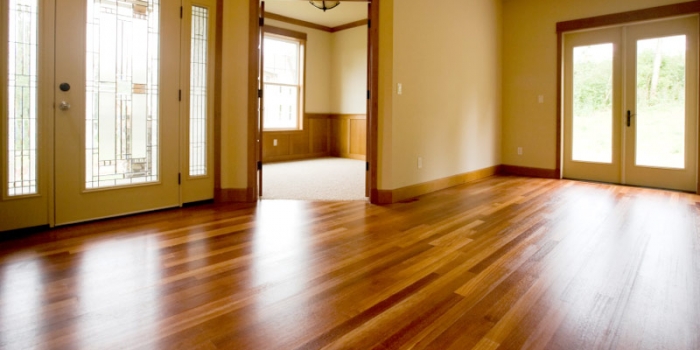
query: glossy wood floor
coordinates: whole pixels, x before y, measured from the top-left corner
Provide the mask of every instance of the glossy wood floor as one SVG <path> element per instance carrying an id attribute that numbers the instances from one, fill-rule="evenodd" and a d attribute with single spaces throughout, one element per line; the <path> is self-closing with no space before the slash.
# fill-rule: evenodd
<path id="1" fill-rule="evenodd" d="M 414 348 L 419 349 L 508 349 L 531 348 L 570 349 L 700 349 L 700 197 L 691 194 L 587 183 L 511 177 L 494 177 L 391 206 L 375 206 L 360 202 L 327 202 L 263 201 L 256 205 L 209 205 L 160 212 L 56 229 L 0 244 L 0 349 L 54 348 L 59 349 L 308 349 L 331 348 L 374 349 Z"/>

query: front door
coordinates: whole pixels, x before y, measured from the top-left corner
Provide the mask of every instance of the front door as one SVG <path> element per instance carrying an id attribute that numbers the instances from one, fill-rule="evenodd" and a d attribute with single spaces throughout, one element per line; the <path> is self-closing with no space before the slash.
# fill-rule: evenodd
<path id="1" fill-rule="evenodd" d="M 101 1 L 97 0 L 62 0 L 56 5 L 55 35 L 55 221 L 58 225 L 179 205 L 178 175 L 179 155 L 178 143 L 179 127 L 179 109 L 180 1 L 135 0 Z"/>
<path id="2" fill-rule="evenodd" d="M 564 177 L 696 192 L 697 152 L 698 16 L 689 17 L 569 34 L 565 34 L 564 93 Z"/>

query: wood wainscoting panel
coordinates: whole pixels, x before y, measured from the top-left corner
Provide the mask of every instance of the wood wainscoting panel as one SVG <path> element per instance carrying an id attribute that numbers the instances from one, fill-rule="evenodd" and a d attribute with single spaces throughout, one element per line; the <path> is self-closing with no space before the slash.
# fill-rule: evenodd
<path id="1" fill-rule="evenodd" d="M 321 153 L 330 154 L 330 121 L 327 115 L 314 115 L 309 115 L 307 119 L 307 124 L 310 135 L 309 136 L 309 141 L 310 153 L 316 154 Z"/>
<path id="2" fill-rule="evenodd" d="M 366 155 L 366 118 L 362 119 L 349 119 L 350 128 L 349 126 L 350 136 L 349 134 L 350 142 L 350 155 Z"/>
<path id="3" fill-rule="evenodd" d="M 298 133 L 289 135 L 290 143 L 290 150 L 289 154 L 294 155 L 305 155 L 311 153 L 310 148 L 310 138 L 311 132 L 307 132 L 305 133 Z"/>
<path id="4" fill-rule="evenodd" d="M 282 133 L 264 133 L 263 139 L 264 145 L 263 143 L 264 157 L 267 158 L 271 158 L 285 156 L 291 154 L 290 139 L 290 134 Z M 278 142 L 275 146 L 275 139 Z"/>
<path id="5" fill-rule="evenodd" d="M 366 160 L 366 139 L 367 135 L 366 120 L 366 115 L 362 114 L 334 114 L 330 116 L 331 120 L 331 126 L 330 130 L 331 142 L 330 152 L 331 156 L 338 157 L 362 160 Z"/>
<path id="6" fill-rule="evenodd" d="M 285 161 L 290 160 L 314 158 L 328 156 L 330 155 L 329 141 L 330 137 L 330 123 L 328 114 L 317 114 L 307 113 L 304 117 L 302 130 L 267 131 L 263 133 L 263 162 Z M 277 144 L 275 147 L 275 140 L 277 140 Z"/>

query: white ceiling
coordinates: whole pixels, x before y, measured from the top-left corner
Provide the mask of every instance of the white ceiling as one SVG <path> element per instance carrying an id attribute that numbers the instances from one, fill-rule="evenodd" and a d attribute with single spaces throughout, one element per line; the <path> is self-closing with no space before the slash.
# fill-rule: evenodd
<path id="1" fill-rule="evenodd" d="M 351 1 L 349 2 L 342 2 L 336 7 L 325 12 L 313 6 L 307 1 L 279 0 L 265 0 L 265 11 L 288 17 L 329 27 L 335 27 L 367 18 L 368 6 L 366 2 Z"/>

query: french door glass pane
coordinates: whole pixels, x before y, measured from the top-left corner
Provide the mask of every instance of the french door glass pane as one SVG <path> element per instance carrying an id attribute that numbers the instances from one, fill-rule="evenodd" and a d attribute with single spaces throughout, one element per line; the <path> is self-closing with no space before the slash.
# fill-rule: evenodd
<path id="1" fill-rule="evenodd" d="M 612 140 L 613 118 L 612 103 L 613 43 L 595 45 L 575 47 L 573 51 L 573 105 L 572 138 L 572 159 L 576 161 L 582 161 L 602 163 L 612 163 Z"/>
<path id="2" fill-rule="evenodd" d="M 86 188 L 100 188 L 158 181 L 158 128 L 159 6 L 159 0 L 119 0 L 115 1 L 87 0 L 86 121 Z"/>
<path id="3" fill-rule="evenodd" d="M 8 90 L 7 109 L 8 117 L 7 121 L 8 151 L 8 187 L 7 194 L 11 196 L 37 194 L 37 54 L 38 32 L 37 0 L 9 0 L 8 41 Z"/>
<path id="4" fill-rule="evenodd" d="M 190 92 L 189 165 L 189 176 L 200 176 L 207 175 L 207 87 L 208 23 L 208 9 L 202 7 L 192 6 L 191 42 Z"/>
<path id="5" fill-rule="evenodd" d="M 636 94 L 637 98 L 636 121 L 636 165 L 642 166 L 672 168 L 685 168 L 685 80 L 686 35 L 676 36 L 641 40 L 637 40 Z"/>

